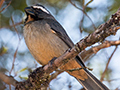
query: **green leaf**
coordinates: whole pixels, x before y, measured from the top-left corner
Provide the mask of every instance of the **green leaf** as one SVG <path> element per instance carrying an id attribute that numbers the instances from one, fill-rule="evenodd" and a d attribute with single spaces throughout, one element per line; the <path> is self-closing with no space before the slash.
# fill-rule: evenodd
<path id="1" fill-rule="evenodd" d="M 27 67 L 22 69 L 18 72 L 22 72 L 28 69 Z"/>
<path id="2" fill-rule="evenodd" d="M 19 76 L 19 78 L 27 80 L 28 78 L 29 77 L 25 77 Z"/>
<path id="3" fill-rule="evenodd" d="M 3 47 L 1 48 L 0 49 L 0 55 L 2 55 L 6 53 L 8 49 L 7 47 Z"/>
<path id="4" fill-rule="evenodd" d="M 93 9 L 91 7 L 87 7 L 86 6 L 85 11 L 88 12 Z"/>
<path id="5" fill-rule="evenodd" d="M 90 0 L 85 6 L 85 7 L 89 5 L 93 0 Z"/>
<path id="6" fill-rule="evenodd" d="M 7 47 L 3 47 L 2 49 L 2 53 L 6 53 L 8 49 Z"/>

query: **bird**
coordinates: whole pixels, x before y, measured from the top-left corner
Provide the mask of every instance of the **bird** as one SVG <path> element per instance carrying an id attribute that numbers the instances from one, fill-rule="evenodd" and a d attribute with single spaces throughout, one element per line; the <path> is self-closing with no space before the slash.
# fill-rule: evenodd
<path id="1" fill-rule="evenodd" d="M 30 52 L 37 62 L 42 65 L 46 65 L 49 61 L 56 57 L 58 57 L 62 55 L 66 50 L 73 47 L 74 45 L 74 44 L 67 34 L 65 30 L 61 25 L 54 17 L 43 5 L 39 4 L 37 4 L 29 6 L 24 9 L 27 16 L 24 23 L 23 32 L 24 37 L 25 41 L 26 44 Z M 72 59 L 64 65 L 63 65 L 59 68 L 62 70 L 68 70 L 67 73 L 68 73 L 72 76 L 76 78 L 81 85 L 87 90 L 109 90 L 107 86 L 106 86 L 101 82 L 91 73 L 85 68 L 82 67 L 86 67 L 85 66 L 80 56 L 76 56 L 76 57 Z M 75 70 L 71 72 L 68 71 L 76 68 L 84 68 L 80 70 Z"/>

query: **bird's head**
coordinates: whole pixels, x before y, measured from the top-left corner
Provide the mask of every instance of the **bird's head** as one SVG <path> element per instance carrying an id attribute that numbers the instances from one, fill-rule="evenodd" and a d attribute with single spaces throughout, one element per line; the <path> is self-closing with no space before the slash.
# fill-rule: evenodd
<path id="1" fill-rule="evenodd" d="M 31 21 L 39 20 L 48 18 L 52 18 L 53 19 L 54 18 L 51 14 L 43 5 L 38 4 L 31 6 L 27 7 L 24 9 L 27 15 L 27 18 L 25 19 L 25 23 L 27 23 Z"/>

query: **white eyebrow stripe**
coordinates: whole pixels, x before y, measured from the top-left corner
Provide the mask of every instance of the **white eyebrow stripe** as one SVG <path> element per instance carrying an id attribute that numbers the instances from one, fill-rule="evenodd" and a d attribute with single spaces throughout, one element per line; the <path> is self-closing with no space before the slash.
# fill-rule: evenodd
<path id="1" fill-rule="evenodd" d="M 41 9 L 43 11 L 49 14 L 49 12 L 47 10 L 40 6 L 33 6 L 33 8 Z"/>

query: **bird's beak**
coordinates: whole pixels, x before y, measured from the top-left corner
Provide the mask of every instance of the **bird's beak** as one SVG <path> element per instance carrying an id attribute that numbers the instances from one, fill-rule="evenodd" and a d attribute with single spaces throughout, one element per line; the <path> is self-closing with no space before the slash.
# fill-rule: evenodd
<path id="1" fill-rule="evenodd" d="M 26 14 L 33 15 L 34 16 L 35 15 L 33 10 L 32 7 L 27 7 L 23 10 L 25 10 Z"/>

